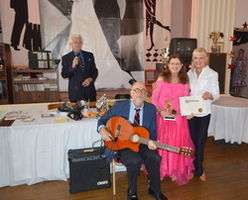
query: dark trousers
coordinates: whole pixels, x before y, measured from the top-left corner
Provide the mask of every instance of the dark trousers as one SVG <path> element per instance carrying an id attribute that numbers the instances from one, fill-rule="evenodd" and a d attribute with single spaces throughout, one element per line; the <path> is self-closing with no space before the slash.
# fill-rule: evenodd
<path id="1" fill-rule="evenodd" d="M 127 173 L 128 179 L 128 184 L 130 191 L 131 189 L 131 194 L 135 194 L 137 190 L 137 176 L 140 174 L 141 164 L 144 163 L 147 171 L 149 172 L 148 178 L 150 181 L 150 188 L 155 192 L 161 192 L 160 173 L 160 169 L 161 157 L 158 153 L 157 150 L 151 150 L 145 145 L 141 144 L 139 152 L 135 152 L 130 149 L 126 149 L 120 150 L 118 152 L 118 156 L 123 164 L 126 166 Z"/>
<path id="2" fill-rule="evenodd" d="M 24 15 L 23 17 L 23 13 L 16 12 L 15 17 L 15 19 L 12 32 L 11 41 L 12 45 L 14 46 L 18 46 L 20 42 L 20 39 L 22 31 L 26 22 L 27 22 L 28 18 L 28 17 Z"/>
<path id="3" fill-rule="evenodd" d="M 191 138 L 195 146 L 195 157 L 194 161 L 193 161 L 197 177 L 200 177 L 203 173 L 203 169 L 202 164 L 204 157 L 204 149 L 205 145 L 208 135 L 207 131 L 208 129 L 210 118 L 211 115 L 210 114 L 204 117 L 194 117 L 190 120 L 188 120 L 189 127 L 190 131 Z"/>

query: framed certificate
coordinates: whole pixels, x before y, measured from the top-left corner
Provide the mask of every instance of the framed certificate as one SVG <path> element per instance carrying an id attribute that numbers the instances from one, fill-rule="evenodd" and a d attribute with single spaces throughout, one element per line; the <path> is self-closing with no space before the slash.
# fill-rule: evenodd
<path id="1" fill-rule="evenodd" d="M 189 114 L 194 113 L 194 115 L 202 115 L 206 113 L 205 100 L 201 97 L 203 96 L 188 96 L 186 97 L 181 97 L 179 98 L 180 102 L 181 116 L 191 115 Z"/>

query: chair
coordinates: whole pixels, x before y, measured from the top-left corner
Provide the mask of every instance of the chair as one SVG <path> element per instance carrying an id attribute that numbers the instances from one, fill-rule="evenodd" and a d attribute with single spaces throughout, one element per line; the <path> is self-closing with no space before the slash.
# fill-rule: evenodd
<path id="1" fill-rule="evenodd" d="M 130 94 L 122 93 L 115 95 L 115 99 L 130 99 L 131 95 L 130 97 Z"/>
<path id="2" fill-rule="evenodd" d="M 90 102 L 89 106 L 91 107 L 89 108 L 95 108 L 96 106 L 96 102 Z"/>
<path id="3" fill-rule="evenodd" d="M 112 168 L 113 180 L 112 178 L 113 182 L 113 194 L 115 197 L 116 193 L 116 188 L 115 173 L 115 165 L 121 166 L 125 166 L 120 162 L 122 161 L 117 161 L 117 160 L 116 156 L 115 156 L 112 162 Z"/>
<path id="4" fill-rule="evenodd" d="M 117 159 L 116 155 L 112 161 L 112 169 L 113 179 L 112 177 L 113 183 L 113 194 L 115 197 L 116 193 L 116 188 L 115 173 L 115 165 L 120 166 L 124 166 L 119 159 L 119 161 L 117 161 Z M 144 170 L 143 166 L 144 164 L 143 162 L 141 169 L 143 172 Z"/>
<path id="5" fill-rule="evenodd" d="M 63 103 L 51 103 L 53 104 L 48 104 L 47 107 L 48 110 L 51 110 L 59 108 Z"/>

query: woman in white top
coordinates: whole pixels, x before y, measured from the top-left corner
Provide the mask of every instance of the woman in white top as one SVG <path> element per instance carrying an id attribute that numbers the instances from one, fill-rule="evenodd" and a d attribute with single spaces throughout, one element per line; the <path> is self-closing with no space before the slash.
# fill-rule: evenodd
<path id="1" fill-rule="evenodd" d="M 218 100 L 220 95 L 219 94 L 219 90 L 218 73 L 211 69 L 207 64 L 207 54 L 205 49 L 201 48 L 198 48 L 193 51 L 192 60 L 192 64 L 191 69 L 188 73 L 190 85 L 190 96 L 197 96 L 202 95 L 202 97 L 205 101 L 206 105 L 206 114 L 202 115 L 195 115 L 192 119 L 188 120 L 190 130 L 190 134 L 192 139 L 195 146 L 195 156 L 194 165 L 196 174 L 202 181 L 206 181 L 206 175 L 203 169 L 202 164 L 204 156 L 204 147 L 208 136 L 207 132 L 210 119 L 211 111 L 211 103 Z"/>

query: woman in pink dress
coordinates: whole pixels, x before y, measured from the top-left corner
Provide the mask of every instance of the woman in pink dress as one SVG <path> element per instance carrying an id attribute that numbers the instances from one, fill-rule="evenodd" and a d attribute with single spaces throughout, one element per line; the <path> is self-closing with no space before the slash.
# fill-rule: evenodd
<path id="1" fill-rule="evenodd" d="M 188 125 L 187 118 L 189 119 L 194 116 L 181 116 L 180 106 L 179 101 L 179 97 L 189 96 L 189 79 L 187 75 L 186 68 L 183 63 L 183 60 L 181 56 L 177 54 L 172 54 L 168 61 L 168 65 L 165 69 L 159 76 L 156 82 L 156 86 L 152 94 L 152 103 L 156 106 L 157 112 L 157 140 L 162 143 L 174 146 L 179 148 L 186 147 L 194 149 L 194 145 L 191 139 Z M 193 176 L 193 172 L 194 168 L 193 163 L 193 158 L 186 157 L 176 153 L 161 149 L 158 149 L 159 154 L 162 156 L 161 168 L 160 169 L 161 179 L 168 176 L 179 185 L 186 184 Z M 164 120 L 165 116 L 168 119 L 174 118 L 174 120 Z"/>

